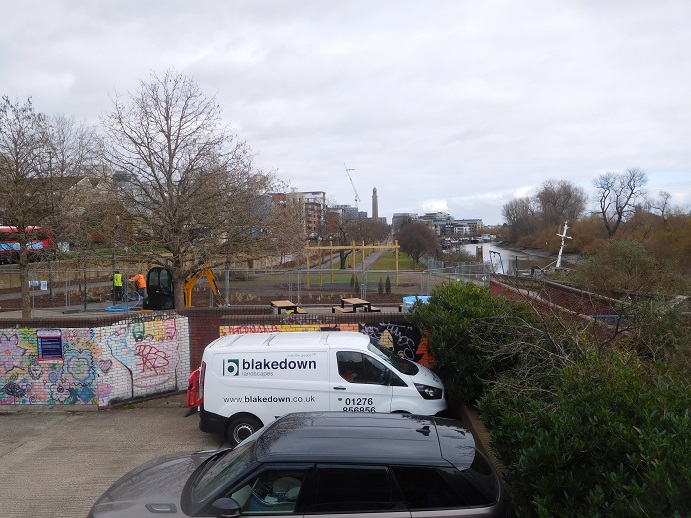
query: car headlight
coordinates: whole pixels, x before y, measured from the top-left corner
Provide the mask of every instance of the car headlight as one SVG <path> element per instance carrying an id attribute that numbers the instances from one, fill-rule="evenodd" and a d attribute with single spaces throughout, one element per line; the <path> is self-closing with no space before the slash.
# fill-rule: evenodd
<path id="1" fill-rule="evenodd" d="M 424 399 L 442 399 L 442 389 L 422 384 L 415 384 L 416 388 L 420 394 Z"/>

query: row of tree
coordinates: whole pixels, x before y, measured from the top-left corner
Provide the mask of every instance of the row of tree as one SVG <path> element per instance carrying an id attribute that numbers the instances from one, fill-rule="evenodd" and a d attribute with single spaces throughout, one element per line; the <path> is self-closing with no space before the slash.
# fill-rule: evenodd
<path id="1" fill-rule="evenodd" d="M 265 195 L 282 187 L 273 173 L 256 168 L 251 148 L 223 123 L 220 108 L 213 97 L 206 96 L 192 79 L 169 69 L 163 76 L 152 73 L 148 81 L 141 81 L 137 91 L 113 98 L 112 110 L 102 115 L 99 127 L 90 127 L 63 116 L 49 116 L 36 111 L 30 99 L 20 103 L 3 96 L 0 111 L 0 217 L 2 224 L 17 227 L 16 240 L 22 244 L 31 241 L 34 226 L 50 229 L 56 241 L 72 243 L 73 248 L 83 252 L 95 247 L 147 251 L 150 263 L 169 267 L 174 275 L 176 305 L 183 306 L 183 281 L 206 265 L 213 266 L 243 254 L 253 257 L 279 253 L 280 247 L 302 248 L 304 241 L 296 242 L 302 222 L 293 205 L 272 205 Z M 23 316 L 30 317 L 28 272 L 29 254 L 22 245 L 17 258 L 21 276 Z"/>
<path id="2" fill-rule="evenodd" d="M 691 274 L 691 212 L 671 203 L 672 195 L 663 191 L 655 198 L 649 196 L 645 189 L 648 181 L 647 174 L 639 169 L 633 168 L 621 173 L 608 172 L 599 176 L 594 182 L 596 209 L 588 210 L 588 196 L 584 190 L 568 181 L 547 180 L 535 196 L 515 199 L 504 205 L 502 212 L 507 224 L 504 238 L 520 246 L 544 249 L 554 252 L 558 251 L 560 240 L 555 237 L 566 221 L 570 223 L 568 251 L 579 253 L 590 253 L 601 249 L 608 240 L 626 238 L 639 241 L 660 260 L 672 260 L 680 273 Z"/>
<path id="3" fill-rule="evenodd" d="M 99 127 L 91 127 L 64 116 L 49 116 L 35 110 L 31 100 L 15 102 L 3 96 L 0 114 L 0 223 L 17 228 L 14 238 L 22 245 L 16 259 L 20 269 L 23 316 L 30 317 L 28 270 L 30 255 L 24 245 L 35 236 L 34 227 L 49 228 L 57 242 L 69 242 L 84 263 L 99 249 L 113 250 L 113 268 L 118 250 L 129 250 L 129 258 L 146 254 L 148 263 L 168 267 L 174 276 L 176 308 L 184 305 L 183 282 L 204 267 L 228 266 L 240 256 L 248 261 L 268 256 L 302 261 L 305 242 L 303 206 L 290 196 L 275 204 L 269 193 L 286 191 L 274 173 L 256 168 L 252 149 L 223 123 L 221 109 L 214 98 L 204 94 L 194 80 L 171 69 L 160 75 L 154 73 L 132 93 L 113 96 L 111 110 L 101 115 Z M 382 222 L 355 218 L 333 218 L 319 231 L 319 239 L 341 245 L 364 242 L 369 245 L 389 238 L 390 227 Z M 343 268 L 349 250 L 340 255 Z"/>

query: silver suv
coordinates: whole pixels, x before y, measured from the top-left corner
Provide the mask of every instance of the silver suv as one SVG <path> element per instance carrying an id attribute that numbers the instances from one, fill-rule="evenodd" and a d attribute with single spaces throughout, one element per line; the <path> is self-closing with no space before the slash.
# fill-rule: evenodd
<path id="1" fill-rule="evenodd" d="M 124 476 L 102 495 L 90 512 L 89 517 L 149 517 L 158 513 L 176 516 L 206 516 L 229 517 L 259 515 L 263 516 L 356 515 L 366 514 L 370 518 L 505 516 L 507 512 L 506 496 L 499 478 L 485 457 L 476 449 L 473 437 L 457 421 L 434 417 L 399 414 L 350 414 L 339 412 L 290 413 L 260 430 L 233 449 L 180 455 L 154 460 Z"/>

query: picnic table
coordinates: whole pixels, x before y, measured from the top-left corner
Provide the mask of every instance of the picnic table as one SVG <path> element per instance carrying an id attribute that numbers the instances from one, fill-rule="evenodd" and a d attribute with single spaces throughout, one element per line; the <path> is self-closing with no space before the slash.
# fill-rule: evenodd
<path id="1" fill-rule="evenodd" d="M 270 303 L 272 307 L 277 309 L 279 314 L 283 311 L 289 312 L 290 311 L 297 313 L 305 313 L 305 310 L 301 308 L 295 303 L 289 300 L 275 300 Z"/>
<path id="2" fill-rule="evenodd" d="M 356 312 L 358 308 L 362 308 L 366 312 L 379 311 L 379 308 L 372 306 L 370 302 L 366 300 L 358 298 L 341 298 L 341 302 L 340 306 L 336 306 L 332 307 L 332 313 L 335 313 L 337 311 L 344 313 L 352 313 Z"/>

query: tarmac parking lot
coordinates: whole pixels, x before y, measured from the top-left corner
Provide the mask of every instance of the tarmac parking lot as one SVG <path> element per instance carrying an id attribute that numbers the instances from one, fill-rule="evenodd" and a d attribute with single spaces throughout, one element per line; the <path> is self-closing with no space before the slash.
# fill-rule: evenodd
<path id="1" fill-rule="evenodd" d="M 201 432 L 198 428 L 199 417 L 184 407 L 184 393 L 128 406 L 106 410 L 81 412 L 58 410 L 29 411 L 23 410 L 7 413 L 0 407 L 0 513 L 3 518 L 17 518 L 54 517 L 74 518 L 85 517 L 91 506 L 108 486 L 131 469 L 157 456 L 175 452 L 214 449 L 223 446 L 221 437 Z"/>

